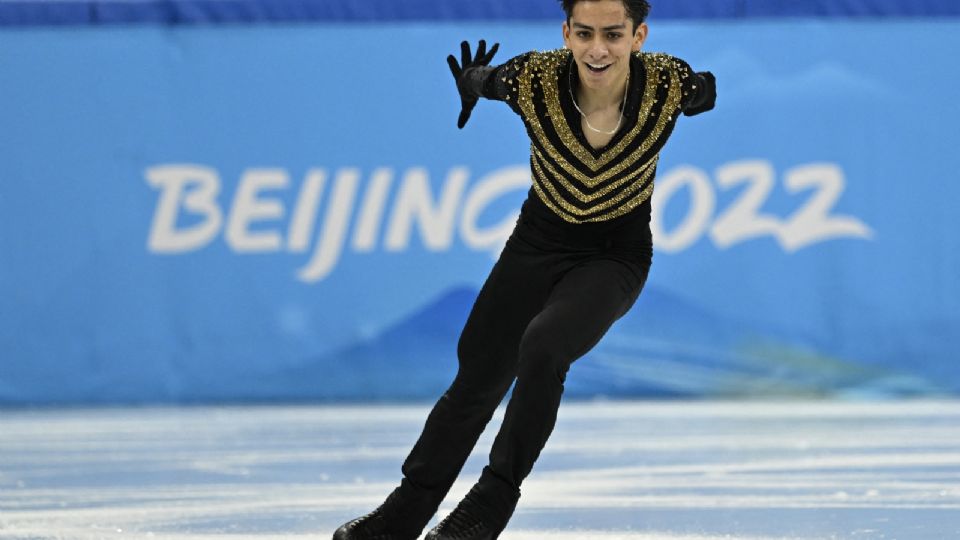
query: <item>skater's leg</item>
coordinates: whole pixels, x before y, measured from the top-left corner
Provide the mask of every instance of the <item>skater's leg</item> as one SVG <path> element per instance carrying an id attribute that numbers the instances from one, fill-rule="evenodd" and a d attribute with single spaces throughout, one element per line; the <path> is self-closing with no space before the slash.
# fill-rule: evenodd
<path id="1" fill-rule="evenodd" d="M 626 264 L 620 260 L 596 259 L 575 268 L 566 274 L 553 290 L 544 308 L 532 321 L 522 337 L 516 385 L 508 405 L 504 420 L 490 453 L 489 472 L 516 490 L 531 470 L 554 427 L 568 369 L 572 363 L 593 348 L 614 322 L 627 312 L 638 296 L 646 277 L 646 267 Z"/>
<path id="2" fill-rule="evenodd" d="M 517 366 L 517 353 L 522 335 L 529 322 L 542 308 L 550 292 L 549 259 L 514 234 L 484 285 L 473 307 L 458 344 L 458 373 L 452 384 L 436 404 L 428 417 L 422 433 L 402 467 L 405 478 L 420 487 L 434 492 L 440 502 L 455 480 L 485 427 L 515 378 Z"/>
<path id="3" fill-rule="evenodd" d="M 518 226 L 484 285 L 471 311 L 458 345 L 458 374 L 450 387 L 439 400 L 429 415 L 422 433 L 403 465 L 404 480 L 383 505 L 372 514 L 348 523 L 339 529 L 334 540 L 352 540 L 356 538 L 371 538 L 395 540 L 415 539 L 437 508 L 456 478 L 479 436 L 515 377 L 518 347 L 524 329 L 532 318 L 542 307 L 550 291 L 552 260 L 556 255 L 545 254 L 523 239 L 522 227 Z"/>
<path id="4" fill-rule="evenodd" d="M 450 515 L 427 535 L 427 540 L 446 540 L 454 538 L 496 538 L 509 520 L 518 501 L 520 484 L 530 471 L 554 426 L 566 373 L 571 363 L 595 345 L 613 322 L 624 314 L 636 299 L 645 280 L 649 262 L 643 263 L 642 256 L 640 264 L 612 259 L 594 259 L 576 266 L 564 275 L 551 292 L 544 308 L 529 324 L 521 339 L 516 384 L 502 425 L 490 454 L 490 464 L 484 470 L 480 479 Z"/>

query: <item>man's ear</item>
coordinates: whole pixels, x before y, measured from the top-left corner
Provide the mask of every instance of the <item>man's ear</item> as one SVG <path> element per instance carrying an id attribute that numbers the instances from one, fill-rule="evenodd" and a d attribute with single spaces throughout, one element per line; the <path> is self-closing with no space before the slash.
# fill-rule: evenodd
<path id="1" fill-rule="evenodd" d="M 562 25 L 562 32 L 564 43 L 564 48 L 570 49 L 570 27 L 567 21 L 564 21 Z"/>
<path id="2" fill-rule="evenodd" d="M 641 50 L 643 45 L 647 38 L 649 31 L 648 25 L 644 22 L 637 26 L 634 36 L 634 41 L 633 45 L 632 50 L 637 51 Z"/>

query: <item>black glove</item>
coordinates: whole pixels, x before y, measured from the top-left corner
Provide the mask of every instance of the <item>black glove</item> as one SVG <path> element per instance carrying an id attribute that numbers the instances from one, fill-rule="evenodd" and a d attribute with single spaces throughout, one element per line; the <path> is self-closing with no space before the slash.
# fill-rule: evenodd
<path id="1" fill-rule="evenodd" d="M 490 51 L 486 52 L 486 42 L 480 39 L 475 57 L 471 56 L 469 43 L 465 40 L 461 44 L 462 65 L 458 65 L 456 58 L 452 55 L 448 56 L 447 60 L 456 82 L 461 99 L 461 110 L 458 120 L 458 128 L 462 129 L 468 120 L 473 109 L 478 101 L 482 88 L 483 75 L 493 68 L 486 68 L 498 50 L 499 43 L 494 44 Z"/>
<path id="2" fill-rule="evenodd" d="M 696 97 L 687 106 L 682 113 L 686 116 L 692 116 L 712 110 L 714 108 L 717 95 L 715 77 L 710 71 L 705 72 L 698 72 L 694 74 L 695 80 L 699 81 Z"/>

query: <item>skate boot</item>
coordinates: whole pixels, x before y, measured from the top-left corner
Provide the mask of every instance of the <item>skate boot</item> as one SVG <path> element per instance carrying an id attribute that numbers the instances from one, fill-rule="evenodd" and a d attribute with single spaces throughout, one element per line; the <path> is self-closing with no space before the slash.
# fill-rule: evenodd
<path id="1" fill-rule="evenodd" d="M 400 487 L 396 488 L 378 508 L 366 515 L 348 522 L 337 529 L 333 536 L 333 540 L 416 540 L 435 512 L 440 501 L 434 501 L 435 497 L 426 496 L 415 489 L 405 479 Z"/>
<path id="2" fill-rule="evenodd" d="M 466 497 L 454 510 L 426 535 L 426 540 L 494 540 L 499 536 L 500 530 L 494 530 L 476 506 Z"/>
<path id="3" fill-rule="evenodd" d="M 497 540 L 513 513 L 519 498 L 519 491 L 504 484 L 498 480 L 494 479 L 490 471 L 485 468 L 484 475 L 452 512 L 426 535 L 425 540 Z"/>

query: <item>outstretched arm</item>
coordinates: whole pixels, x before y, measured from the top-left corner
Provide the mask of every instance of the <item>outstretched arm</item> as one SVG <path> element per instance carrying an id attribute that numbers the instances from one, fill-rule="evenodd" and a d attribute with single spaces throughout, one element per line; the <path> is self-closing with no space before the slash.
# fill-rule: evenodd
<path id="1" fill-rule="evenodd" d="M 480 40 L 475 56 L 471 54 L 469 42 L 465 41 L 461 42 L 461 64 L 458 64 L 457 59 L 452 55 L 448 56 L 447 61 L 456 82 L 457 88 L 461 98 L 461 110 L 458 120 L 458 128 L 462 129 L 468 120 L 472 111 L 478 100 L 484 93 L 484 86 L 496 70 L 488 65 L 498 50 L 499 44 L 495 43 L 488 53 L 485 40 Z"/>
<path id="2" fill-rule="evenodd" d="M 710 71 L 705 72 L 697 72 L 691 73 L 691 95 L 693 96 L 684 107 L 683 114 L 687 116 L 692 116 L 714 109 L 716 98 L 716 85 L 714 76 Z"/>

